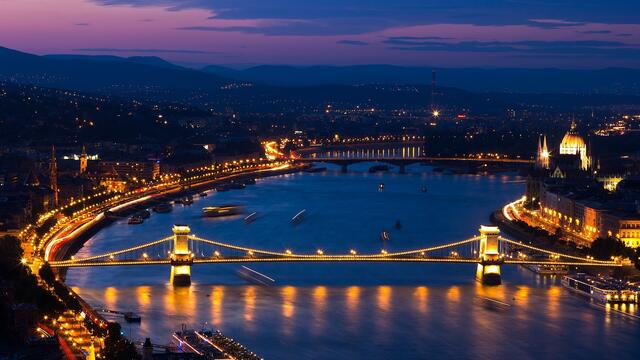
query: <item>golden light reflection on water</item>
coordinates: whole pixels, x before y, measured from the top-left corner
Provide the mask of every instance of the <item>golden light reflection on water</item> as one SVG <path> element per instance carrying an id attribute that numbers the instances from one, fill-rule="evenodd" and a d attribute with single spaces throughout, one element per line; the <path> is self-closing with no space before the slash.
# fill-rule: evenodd
<path id="1" fill-rule="evenodd" d="M 377 300 L 378 308 L 384 311 L 389 311 L 390 307 L 392 292 L 392 287 L 390 286 L 379 286 L 377 289 Z"/>
<path id="2" fill-rule="evenodd" d="M 282 310 L 283 324 L 282 329 L 283 335 L 288 337 L 292 335 L 292 331 L 295 327 L 295 319 L 293 319 L 295 312 L 295 303 L 296 299 L 297 291 L 296 287 L 292 286 L 286 286 L 281 289 L 282 303 Z"/>
<path id="3" fill-rule="evenodd" d="M 428 288 L 425 286 L 418 286 L 415 291 L 414 294 L 416 298 L 416 303 L 418 311 L 423 315 L 427 313 L 428 309 L 427 301 L 428 297 Z"/>
<path id="4" fill-rule="evenodd" d="M 114 287 L 108 287 L 105 289 L 104 296 L 104 300 L 105 306 L 106 308 L 111 310 L 116 308 L 117 304 L 118 294 L 118 290 Z"/>
<path id="5" fill-rule="evenodd" d="M 563 289 L 559 286 L 552 286 L 546 291 L 548 301 L 547 302 L 547 312 L 548 316 L 552 318 L 558 318 L 561 316 L 560 311 L 560 297 Z"/>
<path id="6" fill-rule="evenodd" d="M 449 288 L 446 294 L 447 300 L 449 301 L 456 302 L 460 301 L 460 290 L 458 286 L 453 286 Z"/>
<path id="7" fill-rule="evenodd" d="M 224 292 L 225 288 L 222 286 L 213 286 L 212 292 L 210 296 L 211 302 L 211 320 L 212 324 L 216 327 L 221 327 L 223 320 L 223 310 Z"/>
<path id="8" fill-rule="evenodd" d="M 518 307 L 524 307 L 524 308 L 528 307 L 529 303 L 530 288 L 527 286 L 519 286 L 514 296 L 516 298 Z"/>
<path id="9" fill-rule="evenodd" d="M 360 306 L 361 288 L 358 286 L 350 286 L 345 289 L 346 303 L 346 312 L 347 322 L 350 327 L 356 325 L 358 321 L 358 317 Z"/>
<path id="10" fill-rule="evenodd" d="M 286 318 L 292 318 L 295 313 L 295 303 L 296 293 L 297 289 L 292 286 L 285 286 L 282 290 L 281 294 L 283 299 L 282 306 L 282 316 Z"/>
<path id="11" fill-rule="evenodd" d="M 326 320 L 326 314 L 325 314 L 327 298 L 327 288 L 324 286 L 316 286 L 313 291 L 312 295 L 313 299 L 314 319 L 312 323 L 312 328 L 313 332 L 317 334 L 322 333 Z"/>
<path id="12" fill-rule="evenodd" d="M 151 302 L 151 287 L 149 286 L 139 286 L 135 288 L 136 299 L 139 307 L 143 311 L 147 309 Z"/>
<path id="13" fill-rule="evenodd" d="M 255 286 L 247 286 L 243 292 L 244 306 L 244 318 L 247 323 L 252 323 L 254 319 L 255 308 L 256 296 L 256 291 Z"/>

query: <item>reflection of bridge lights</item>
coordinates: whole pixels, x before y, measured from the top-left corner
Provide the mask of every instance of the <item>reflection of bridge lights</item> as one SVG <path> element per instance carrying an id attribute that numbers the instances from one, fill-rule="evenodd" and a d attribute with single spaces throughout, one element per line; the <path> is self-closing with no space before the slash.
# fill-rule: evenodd
<path id="1" fill-rule="evenodd" d="M 319 249 L 317 251 L 318 256 L 319 255 L 324 255 L 324 254 L 323 250 Z"/>

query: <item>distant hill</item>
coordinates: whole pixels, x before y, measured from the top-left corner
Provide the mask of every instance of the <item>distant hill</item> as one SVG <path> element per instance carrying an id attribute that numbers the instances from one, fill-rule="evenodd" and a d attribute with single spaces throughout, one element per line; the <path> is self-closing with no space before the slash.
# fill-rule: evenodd
<path id="1" fill-rule="evenodd" d="M 123 57 L 108 55 L 84 55 L 62 54 L 57 54 L 53 55 L 45 55 L 44 57 L 48 58 L 66 60 L 79 60 L 112 61 L 117 61 L 137 63 L 142 64 L 165 68 L 186 70 L 186 68 L 176 65 L 156 56 L 145 56 Z"/>
<path id="2" fill-rule="evenodd" d="M 483 92 L 555 93 L 598 93 L 632 95 L 640 95 L 640 69 L 612 68 L 596 70 L 530 69 L 501 68 L 497 69 L 464 68 L 458 69 L 437 69 L 437 84 L 444 86 L 460 88 L 472 91 Z M 277 65 L 263 65 L 241 70 L 236 70 L 220 66 L 206 66 L 202 71 L 234 79 L 271 85 L 288 86 L 308 86 L 334 84 L 348 85 L 371 84 L 430 84 L 432 67 L 407 67 L 387 65 L 321 66 L 300 67 Z"/>
<path id="3" fill-rule="evenodd" d="M 199 89 L 216 90 L 229 81 L 213 74 L 178 67 L 158 58 L 145 57 L 122 58 L 107 56 L 38 56 L 0 47 L 0 78 L 21 82 L 53 87 L 66 88 L 82 90 L 100 90 L 114 88 L 154 88 L 184 90 L 195 90 Z"/>

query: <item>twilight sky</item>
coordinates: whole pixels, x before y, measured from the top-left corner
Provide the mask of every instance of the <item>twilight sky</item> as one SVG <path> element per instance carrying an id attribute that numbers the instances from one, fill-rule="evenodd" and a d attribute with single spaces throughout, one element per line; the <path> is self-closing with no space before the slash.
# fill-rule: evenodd
<path id="1" fill-rule="evenodd" d="M 134 56 L 159 56 L 172 61 L 202 64 L 288 64 L 303 65 L 326 64 L 388 64 L 451 67 L 465 66 L 595 68 L 618 66 L 640 68 L 640 1 L 634 0 L 287 0 L 0 0 L 0 46 L 40 54 L 78 54 Z"/>

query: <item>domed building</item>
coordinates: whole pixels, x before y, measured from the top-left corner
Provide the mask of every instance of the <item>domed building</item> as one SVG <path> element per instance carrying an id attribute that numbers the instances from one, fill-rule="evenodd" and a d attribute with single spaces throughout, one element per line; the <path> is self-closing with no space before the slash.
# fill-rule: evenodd
<path id="1" fill-rule="evenodd" d="M 590 160 L 588 155 L 587 146 L 584 140 L 576 130 L 576 125 L 575 121 L 572 121 L 569 131 L 565 134 L 559 147 L 559 152 L 560 156 L 565 155 L 578 156 L 580 165 L 580 170 L 588 170 L 590 167 Z"/>
<path id="2" fill-rule="evenodd" d="M 550 175 L 555 178 L 577 177 L 581 177 L 592 168 L 591 163 L 591 159 L 587 145 L 584 139 L 577 131 L 575 121 L 572 121 L 569 131 L 564 136 L 559 146 L 558 152 L 554 155 L 547 149 L 546 136 L 544 137 L 544 141 L 538 143 L 538 151 L 536 161 L 536 167 L 540 169 L 553 169 Z"/>

